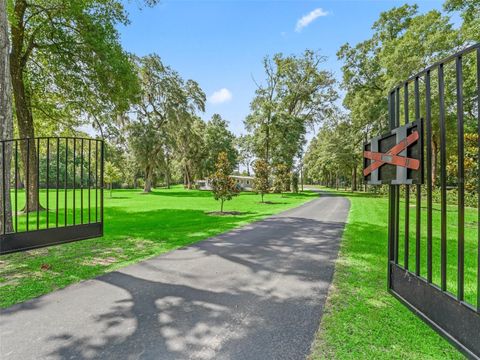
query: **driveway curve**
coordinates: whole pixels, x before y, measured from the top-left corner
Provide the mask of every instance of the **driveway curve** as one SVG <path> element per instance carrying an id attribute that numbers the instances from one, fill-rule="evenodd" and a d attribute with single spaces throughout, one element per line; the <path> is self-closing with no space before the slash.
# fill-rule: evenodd
<path id="1" fill-rule="evenodd" d="M 349 208 L 349 200 L 323 192 L 321 197 L 299 207 L 192 245 L 66 288 L 0 311 L 0 359 L 196 359 L 302 359 L 307 356 L 321 317 L 325 300 L 333 274 L 335 261 Z"/>

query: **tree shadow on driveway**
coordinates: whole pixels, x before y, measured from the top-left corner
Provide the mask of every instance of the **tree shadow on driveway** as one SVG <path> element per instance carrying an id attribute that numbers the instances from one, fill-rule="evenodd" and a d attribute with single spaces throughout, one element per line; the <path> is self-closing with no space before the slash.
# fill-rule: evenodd
<path id="1" fill-rule="evenodd" d="M 112 359 L 301 359 L 307 355 L 320 319 L 325 298 L 331 281 L 344 222 L 327 222 L 291 216 L 270 218 L 204 241 L 45 296 L 35 310 L 28 311 L 19 306 L 8 314 L 7 325 L 16 329 L 4 342 L 17 358 L 29 359 L 31 354 L 37 358 L 74 359 L 95 358 Z M 30 349 L 19 349 L 9 339 L 19 336 L 37 339 L 39 343 Z M 20 324 L 27 321 L 28 328 Z"/>

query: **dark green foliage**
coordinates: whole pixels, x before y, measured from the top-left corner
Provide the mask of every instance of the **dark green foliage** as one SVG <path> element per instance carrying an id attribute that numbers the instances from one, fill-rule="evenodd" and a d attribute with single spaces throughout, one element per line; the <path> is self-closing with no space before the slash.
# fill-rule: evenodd
<path id="1" fill-rule="evenodd" d="M 343 63 L 343 77 L 342 86 L 346 91 L 343 104 L 348 111 L 348 117 L 342 116 L 333 117 L 321 130 L 309 147 L 304 158 L 307 178 L 311 181 L 320 181 L 331 186 L 348 183 L 354 189 L 361 176 L 362 161 L 361 154 L 362 143 L 371 138 L 382 134 L 388 131 L 388 111 L 387 94 L 390 89 L 437 61 L 448 56 L 480 39 L 479 2 L 475 0 L 467 1 L 447 0 L 444 7 L 448 12 L 459 11 L 463 21 L 461 27 L 454 26 L 449 15 L 436 10 L 420 13 L 417 5 L 404 5 L 382 12 L 372 27 L 373 33 L 370 38 L 355 44 L 346 43 L 338 51 L 337 56 Z M 457 133 L 455 63 L 450 63 L 445 66 L 445 95 L 447 148 L 448 186 L 455 186 L 458 181 L 456 171 Z M 476 100 L 476 67 L 475 53 L 463 56 L 463 77 L 464 115 L 466 144 L 477 133 Z M 433 70 L 431 79 L 432 123 L 432 182 L 435 187 L 439 178 L 439 153 L 440 145 L 438 79 L 437 73 Z M 401 88 L 400 124 L 403 124 L 407 115 L 410 121 L 415 120 L 414 88 L 410 83 L 408 114 L 405 114 L 403 99 L 404 94 Z M 420 82 L 420 117 L 425 119 L 425 84 L 422 78 Z M 465 169 L 471 179 L 474 166 Z M 466 166 L 472 162 L 467 158 Z M 466 157 L 470 156 L 466 147 Z"/>
<path id="2" fill-rule="evenodd" d="M 281 163 L 274 166 L 274 181 L 273 186 L 275 194 L 276 193 L 280 193 L 290 191 L 290 177 L 291 177 L 290 173 L 286 164 Z"/>
<path id="3" fill-rule="evenodd" d="M 266 76 L 265 85 L 258 88 L 251 103 L 251 112 L 245 120 L 246 129 L 253 135 L 254 151 L 257 157 L 266 160 L 268 164 L 274 163 L 285 163 L 290 170 L 294 163 L 295 158 L 299 156 L 306 141 L 305 137 L 308 127 L 321 122 L 330 116 L 334 107 L 333 103 L 337 98 L 337 94 L 334 88 L 334 79 L 331 73 L 321 68 L 326 59 L 318 53 L 307 49 L 303 54 L 287 56 L 280 54 L 275 54 L 272 58 L 266 57 L 263 63 Z"/>
<path id="4" fill-rule="evenodd" d="M 299 192 L 299 176 L 298 172 L 295 171 L 291 173 L 291 178 L 292 192 L 296 194 L 297 193 Z"/>
<path id="5" fill-rule="evenodd" d="M 228 122 L 222 118 L 219 114 L 214 114 L 211 119 L 206 125 L 204 138 L 205 156 L 205 171 L 208 176 L 215 171 L 218 154 L 222 152 L 226 154 L 229 164 L 229 175 L 237 165 L 238 153 L 235 147 L 235 136 L 228 128 Z"/>

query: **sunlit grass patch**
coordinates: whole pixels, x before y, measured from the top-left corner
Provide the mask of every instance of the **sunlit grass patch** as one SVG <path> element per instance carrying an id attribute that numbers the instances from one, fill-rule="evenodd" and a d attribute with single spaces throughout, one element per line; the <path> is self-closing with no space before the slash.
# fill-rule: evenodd
<path id="1" fill-rule="evenodd" d="M 312 347 L 311 359 L 461 359 L 465 358 L 446 341 L 395 298 L 387 292 L 387 272 L 388 198 L 362 193 L 339 192 L 351 200 L 351 208 L 346 228 L 343 236 L 339 258 L 336 264 L 334 279 L 327 300 L 319 331 Z M 450 224 L 448 228 L 448 273 L 449 289 L 456 289 L 456 233 L 455 225 L 456 209 L 453 205 L 449 209 L 448 218 Z M 474 291 L 472 275 L 476 267 L 476 229 L 466 229 L 466 262 L 470 268 L 466 272 L 466 298 L 473 304 Z M 414 221 L 415 211 L 411 209 L 409 263 L 412 270 L 415 265 L 415 225 Z M 433 243 L 435 260 L 434 265 L 434 279 L 436 282 L 440 270 L 438 250 L 440 246 L 439 231 L 434 231 Z M 424 232 L 426 221 L 422 209 L 422 238 L 421 245 L 422 265 L 421 274 L 424 274 L 425 266 L 426 240 Z M 467 208 L 465 214 L 467 222 L 476 221 L 478 209 Z M 440 211 L 433 211 L 433 229 L 440 229 Z M 404 212 L 400 221 L 401 236 L 404 228 Z M 398 256 L 403 264 L 403 252 Z M 403 242 L 398 248 L 403 251 Z M 403 199 L 400 208 L 405 207 Z M 412 198 L 411 204 L 416 205 Z"/>
<path id="2" fill-rule="evenodd" d="M 244 193 L 225 203 L 225 211 L 237 211 L 239 215 L 217 216 L 208 213 L 220 210 L 220 206 L 209 191 L 185 190 L 180 185 L 167 189 L 161 189 L 145 195 L 139 190 L 115 190 L 111 199 L 106 193 L 105 200 L 105 237 L 81 241 L 6 255 L 0 257 L 0 306 L 5 307 L 46 293 L 84 279 L 88 279 L 124 266 L 198 241 L 301 204 L 316 197 L 317 193 L 307 192 L 296 194 L 270 194 L 265 197 L 274 204 L 259 204 L 260 196 L 253 193 Z M 50 204 L 55 204 L 55 192 L 49 191 Z M 42 226 L 46 216 L 44 211 L 39 213 Z M 30 219 L 36 225 L 36 213 L 30 213 Z M 56 219 L 55 212 L 51 212 L 49 218 L 50 223 Z M 24 224 L 25 216 L 19 218 L 19 224 Z M 41 192 L 41 199 L 45 203 L 45 192 Z M 19 204 L 25 194 L 19 193 Z M 85 211 L 84 218 L 89 215 Z"/>

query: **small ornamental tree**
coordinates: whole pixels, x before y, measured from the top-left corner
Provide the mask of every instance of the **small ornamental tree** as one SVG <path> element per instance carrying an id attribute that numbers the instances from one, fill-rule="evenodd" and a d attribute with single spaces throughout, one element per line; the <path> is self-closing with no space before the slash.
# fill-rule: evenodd
<path id="1" fill-rule="evenodd" d="M 294 171 L 291 176 L 292 192 L 294 193 L 298 193 L 299 191 L 299 176 L 298 172 Z"/>
<path id="2" fill-rule="evenodd" d="M 255 174 L 254 179 L 254 190 L 261 195 L 261 202 L 264 203 L 264 194 L 269 193 L 269 170 L 268 163 L 264 160 L 257 160 L 254 165 L 254 170 Z"/>
<path id="3" fill-rule="evenodd" d="M 275 175 L 274 182 L 274 191 L 278 193 L 286 192 L 290 190 L 290 173 L 286 164 L 280 163 L 275 166 L 275 170 L 274 175 Z"/>
<path id="4" fill-rule="evenodd" d="M 120 174 L 120 170 L 112 163 L 108 161 L 106 163 L 105 161 L 104 178 L 104 182 L 109 185 L 110 193 L 110 198 L 112 197 L 113 187 L 113 183 L 120 180 L 121 176 Z"/>
<path id="5" fill-rule="evenodd" d="M 224 203 L 225 200 L 230 200 L 239 193 L 239 188 L 236 183 L 234 179 L 229 176 L 231 170 L 231 166 L 226 152 L 220 152 L 217 159 L 216 166 L 216 170 L 213 175 L 210 179 L 212 190 L 215 200 L 221 200 L 221 213 L 223 213 Z"/>

